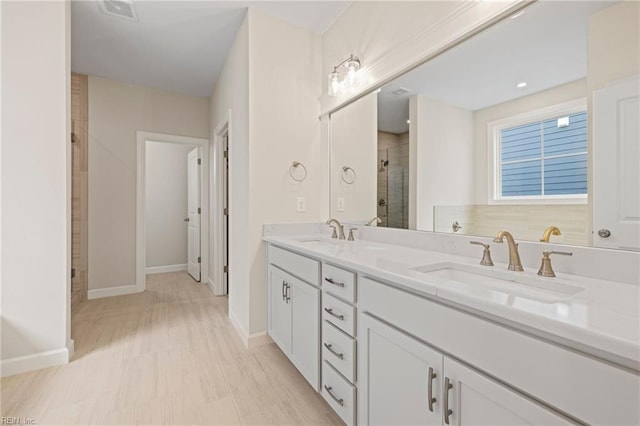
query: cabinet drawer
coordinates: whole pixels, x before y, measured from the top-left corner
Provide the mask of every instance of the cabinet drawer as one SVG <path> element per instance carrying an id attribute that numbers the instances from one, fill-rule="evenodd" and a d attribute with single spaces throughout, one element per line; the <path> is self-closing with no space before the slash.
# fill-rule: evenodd
<path id="1" fill-rule="evenodd" d="M 322 377 L 323 375 L 321 394 L 328 403 L 347 425 L 351 425 L 355 424 L 356 402 L 356 388 L 340 375 L 329 363 L 325 362 L 323 365 Z"/>
<path id="2" fill-rule="evenodd" d="M 322 267 L 323 275 L 322 285 L 324 290 L 332 294 L 350 302 L 355 303 L 356 287 L 356 276 L 353 272 L 331 265 L 325 263 Z"/>
<path id="3" fill-rule="evenodd" d="M 323 292 L 322 299 L 323 299 L 322 306 L 323 304 L 322 315 L 323 319 L 333 324 L 351 336 L 355 336 L 356 331 L 355 326 L 355 308 L 331 295 Z"/>
<path id="4" fill-rule="evenodd" d="M 312 285 L 319 286 L 320 266 L 320 262 L 316 260 L 288 251 L 272 245 L 270 245 L 268 249 L 268 259 L 269 263 L 278 267 L 303 280 Z"/>
<path id="5" fill-rule="evenodd" d="M 323 321 L 322 330 L 322 342 L 323 359 L 328 362 L 345 377 L 351 382 L 355 382 L 356 361 L 356 340 L 347 335 L 327 321 Z"/>

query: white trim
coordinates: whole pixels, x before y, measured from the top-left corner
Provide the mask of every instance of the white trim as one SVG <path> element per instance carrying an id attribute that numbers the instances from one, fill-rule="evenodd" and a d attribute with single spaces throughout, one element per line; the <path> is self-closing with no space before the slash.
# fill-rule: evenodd
<path id="1" fill-rule="evenodd" d="M 145 267 L 145 274 L 154 274 L 172 272 L 187 271 L 187 264 L 178 264 L 174 265 L 167 265 L 163 266 Z"/>
<path id="2" fill-rule="evenodd" d="M 88 289 L 88 300 L 94 299 L 116 296 L 132 294 L 137 293 L 144 291 L 144 289 L 140 290 L 137 285 L 127 285 L 125 286 L 111 287 L 96 289 Z"/>
<path id="3" fill-rule="evenodd" d="M 232 113 L 230 108 L 226 114 L 216 126 L 212 133 L 213 147 L 213 170 L 215 171 L 212 175 L 212 203 L 211 214 L 213 221 L 212 227 L 215 235 L 212 245 L 212 252 L 216 254 L 212 260 L 212 272 L 213 278 L 210 278 L 213 293 L 218 296 L 226 294 L 224 271 L 224 218 L 222 213 L 220 207 L 224 205 L 224 188 L 223 190 L 225 167 L 224 169 L 223 147 L 224 143 L 223 136 L 227 134 L 229 149 L 231 156 L 232 126 L 231 127 Z M 230 190 L 232 184 L 228 181 L 227 186 Z M 231 179 L 231 171 L 228 172 L 229 180 Z"/>
<path id="4" fill-rule="evenodd" d="M 60 365 L 67 364 L 71 356 L 70 348 L 66 347 L 37 353 L 34 354 L 2 360 L 0 368 L 2 377 L 18 374 L 23 372 L 45 368 Z"/>
<path id="5" fill-rule="evenodd" d="M 273 341 L 266 331 L 252 334 L 249 334 L 241 325 L 230 309 L 229 312 L 229 318 L 237 333 L 240 339 L 244 345 L 247 349 L 251 349 L 268 344 L 273 343 Z"/>
<path id="6" fill-rule="evenodd" d="M 535 204 L 588 204 L 588 195 L 571 195 L 504 197 L 499 196 L 500 192 L 500 170 L 499 166 L 501 154 L 498 142 L 500 131 L 504 128 L 552 118 L 564 114 L 571 114 L 587 110 L 587 98 L 581 98 L 561 103 L 493 121 L 487 124 L 488 182 L 488 194 L 487 201 L 488 205 Z"/>
<path id="7" fill-rule="evenodd" d="M 214 283 L 210 277 L 209 277 L 207 281 L 207 284 L 213 294 L 216 295 L 216 287 Z"/>
<path id="8" fill-rule="evenodd" d="M 205 280 L 209 275 L 208 255 L 209 251 L 209 140 L 201 138 L 137 131 L 137 164 L 136 189 L 136 292 L 140 292 L 145 290 L 145 189 L 146 142 L 150 141 L 192 145 L 199 147 L 202 166 L 200 175 L 201 183 L 201 224 L 200 228 L 201 234 L 201 281 Z"/>

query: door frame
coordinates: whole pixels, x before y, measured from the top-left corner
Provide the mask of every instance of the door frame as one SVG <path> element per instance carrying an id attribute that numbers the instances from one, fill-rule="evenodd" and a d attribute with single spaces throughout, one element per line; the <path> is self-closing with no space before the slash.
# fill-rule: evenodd
<path id="1" fill-rule="evenodd" d="M 209 267 L 208 263 L 209 255 L 209 139 L 140 131 L 136 131 L 137 147 L 136 194 L 136 291 L 141 292 L 145 290 L 145 265 L 146 251 L 145 242 L 146 238 L 145 223 L 146 161 L 146 142 L 160 142 L 191 145 L 199 148 L 201 161 L 200 182 L 201 224 L 200 228 L 201 282 L 205 282 L 209 275 Z"/>
<path id="2" fill-rule="evenodd" d="M 225 288 L 224 263 L 225 243 L 224 230 L 224 215 L 222 211 L 225 193 L 223 186 L 225 182 L 224 145 L 225 145 L 224 136 L 227 135 L 227 147 L 231 159 L 232 142 L 231 110 L 228 110 L 213 131 L 211 136 L 213 141 L 212 149 L 213 163 L 214 171 L 212 175 L 212 193 L 211 208 L 213 223 L 212 225 L 214 236 L 211 249 L 214 254 L 213 260 L 213 279 L 209 278 L 209 284 L 214 294 L 218 296 L 227 294 L 227 289 Z M 231 200 L 231 163 L 229 164 L 228 181 L 225 186 L 228 188 L 228 199 Z M 227 255 L 228 263 L 231 250 L 227 250 Z M 228 229 L 231 229 L 230 216 L 228 216 L 229 224 Z"/>

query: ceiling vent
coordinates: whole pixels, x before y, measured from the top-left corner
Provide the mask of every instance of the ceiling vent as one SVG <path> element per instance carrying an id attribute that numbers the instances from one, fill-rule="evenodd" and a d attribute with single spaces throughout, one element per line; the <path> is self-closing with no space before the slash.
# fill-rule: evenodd
<path id="1" fill-rule="evenodd" d="M 410 90 L 406 88 L 402 87 L 399 88 L 391 92 L 393 95 L 398 96 L 404 96 L 410 93 Z"/>
<path id="2" fill-rule="evenodd" d="M 115 16 L 121 18 L 133 21 L 138 21 L 138 20 L 132 0 L 103 0 L 101 3 L 103 13 L 111 16 Z"/>

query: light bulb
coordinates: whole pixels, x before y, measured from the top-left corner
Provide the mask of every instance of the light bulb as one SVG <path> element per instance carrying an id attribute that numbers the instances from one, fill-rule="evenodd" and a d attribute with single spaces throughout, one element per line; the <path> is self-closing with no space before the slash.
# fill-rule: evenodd
<path id="1" fill-rule="evenodd" d="M 357 72 L 360 68 L 360 61 L 356 58 L 351 59 L 346 65 L 347 69 L 347 79 L 350 85 L 354 84 L 356 80 L 356 74 Z"/>
<path id="2" fill-rule="evenodd" d="M 340 89 L 340 80 L 338 72 L 335 69 L 333 72 L 329 74 L 328 81 L 328 92 L 329 96 L 336 96 L 338 93 Z"/>

